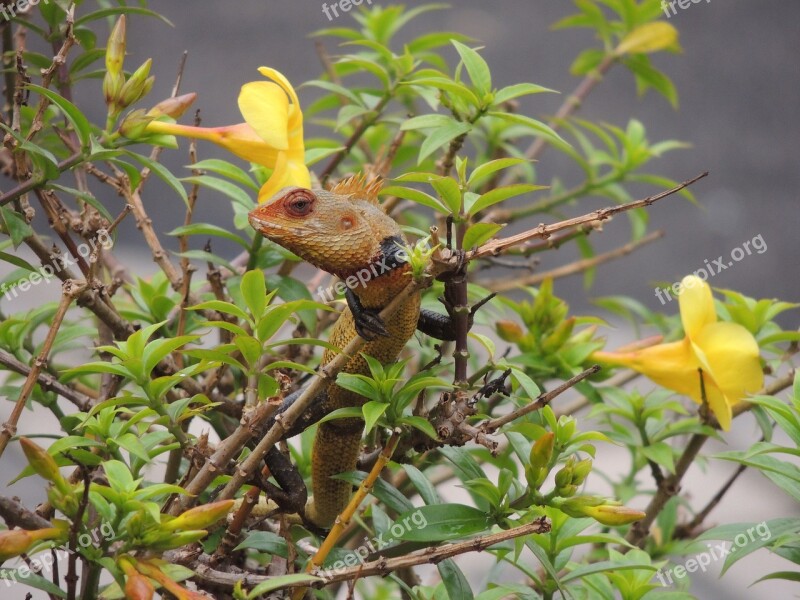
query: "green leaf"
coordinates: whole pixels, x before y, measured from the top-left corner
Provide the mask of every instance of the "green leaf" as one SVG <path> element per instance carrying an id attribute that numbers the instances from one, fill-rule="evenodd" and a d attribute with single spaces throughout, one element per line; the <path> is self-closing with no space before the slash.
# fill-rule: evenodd
<path id="1" fill-rule="evenodd" d="M 288 547 L 285 539 L 275 533 L 267 531 L 250 531 L 245 540 L 240 543 L 234 550 L 251 549 L 286 558 L 288 555 Z"/>
<path id="2" fill-rule="evenodd" d="M 463 241 L 463 249 L 469 250 L 475 247 L 479 247 L 490 239 L 503 228 L 503 225 L 492 223 L 476 223 L 468 228 Z"/>
<path id="3" fill-rule="evenodd" d="M 129 6 L 122 6 L 97 10 L 75 20 L 74 27 L 77 28 L 90 22 L 121 14 L 136 14 L 154 17 L 168 25 L 174 27 L 173 23 L 162 15 L 154 11 L 144 8 Z"/>
<path id="4" fill-rule="evenodd" d="M 452 177 L 433 177 L 430 181 L 431 186 L 435 189 L 448 208 L 451 214 L 458 215 L 461 208 L 461 191 L 457 182 Z"/>
<path id="5" fill-rule="evenodd" d="M 486 531 L 492 526 L 491 516 L 482 510 L 466 505 L 450 503 L 446 504 L 431 504 L 408 511 L 397 517 L 395 523 L 401 523 L 406 519 L 411 519 L 413 514 L 421 515 L 427 524 L 419 528 L 406 530 L 397 538 L 403 540 L 425 542 L 432 542 L 443 541 L 465 537 Z"/>
<path id="6" fill-rule="evenodd" d="M 786 571 L 777 571 L 762 577 L 755 581 L 753 584 L 768 580 L 780 579 L 797 582 L 800 582 L 800 572 Z"/>
<path id="7" fill-rule="evenodd" d="M 650 460 L 657 464 L 667 468 L 669 472 L 675 473 L 674 454 L 670 445 L 665 442 L 659 442 L 649 446 L 645 446 L 641 448 L 643 454 Z"/>
<path id="8" fill-rule="evenodd" d="M 400 186 L 389 186 L 382 189 L 380 195 L 391 195 L 412 201 L 423 206 L 431 208 L 437 212 L 445 214 L 448 213 L 448 209 L 438 200 L 432 196 L 417 189 Z"/>
<path id="9" fill-rule="evenodd" d="M 0 251 L 0 260 L 7 262 L 21 268 L 32 272 L 36 272 L 38 270 L 26 261 L 18 256 Z"/>
<path id="10" fill-rule="evenodd" d="M 455 562 L 451 559 L 445 559 L 436 565 L 448 595 L 451 600 L 470 600 L 474 599 L 474 595 L 464 574 Z"/>
<path id="11" fill-rule="evenodd" d="M 561 577 L 561 582 L 565 583 L 575 579 L 580 579 L 595 573 L 620 571 L 625 570 L 646 570 L 654 572 L 658 571 L 657 567 L 647 563 L 631 564 L 621 564 L 616 561 L 600 561 L 592 564 L 579 567 L 573 570 Z"/>
<path id="12" fill-rule="evenodd" d="M 205 175 L 194 176 L 183 178 L 182 181 L 217 191 L 249 210 L 254 206 L 254 202 L 248 194 L 236 185 L 228 181 L 214 177 Z"/>
<path id="13" fill-rule="evenodd" d="M 159 163 L 149 158 L 130 151 L 123 151 L 126 155 L 140 163 L 147 168 L 166 183 L 169 187 L 175 191 L 188 207 L 188 198 L 187 193 L 180 181 L 165 167 Z"/>
<path id="14" fill-rule="evenodd" d="M 318 421 L 319 424 L 333 420 L 345 418 L 356 418 L 360 420 L 363 418 L 363 415 L 361 407 L 346 407 L 344 408 L 336 409 Z"/>
<path id="15" fill-rule="evenodd" d="M 478 107 L 482 104 L 473 91 L 463 84 L 444 77 L 423 77 L 403 83 L 407 85 L 429 87 L 435 90 L 444 90 L 456 97 L 473 106 Z"/>
<path id="16" fill-rule="evenodd" d="M 492 91 L 492 84 L 491 73 L 488 65 L 479 53 L 459 42 L 454 40 L 452 43 L 456 49 L 460 56 L 473 84 L 482 97 Z"/>
<path id="17" fill-rule="evenodd" d="M 303 84 L 301 87 L 307 86 L 316 87 L 343 97 L 350 101 L 353 104 L 362 107 L 366 107 L 362 99 L 350 89 L 342 85 L 328 81 L 318 80 L 312 80 Z"/>
<path id="18" fill-rule="evenodd" d="M 449 116 L 440 114 L 428 114 L 414 117 L 404 121 L 400 128 L 401 131 L 405 131 L 438 127 L 441 127 L 449 124 L 453 122 L 453 118 Z"/>
<path id="19" fill-rule="evenodd" d="M 248 315 L 240 308 L 234 304 L 223 301 L 214 300 L 201 303 L 188 308 L 191 310 L 210 310 L 232 315 L 246 322 L 249 320 Z"/>
<path id="20" fill-rule="evenodd" d="M 416 467 L 409 464 L 402 465 L 410 480 L 414 485 L 426 505 L 440 504 L 441 500 L 435 488 L 428 477 Z"/>
<path id="21" fill-rule="evenodd" d="M 530 162 L 522 158 L 503 158 L 494 160 L 484 163 L 473 170 L 468 180 L 468 184 L 471 188 L 477 182 L 486 178 L 498 171 L 524 163 Z"/>
<path id="22" fill-rule="evenodd" d="M 195 170 L 200 170 L 209 171 L 228 178 L 249 188 L 257 192 L 259 188 L 251 176 L 241 168 L 227 161 L 216 159 L 206 159 L 185 167 Z"/>
<path id="23" fill-rule="evenodd" d="M 261 270 L 252 270 L 245 273 L 241 279 L 240 288 L 243 297 L 251 313 L 256 320 L 260 319 L 264 312 L 267 304 L 266 295 L 266 286 L 264 274 Z"/>
<path id="24" fill-rule="evenodd" d="M 247 595 L 247 600 L 252 600 L 260 597 L 271 591 L 293 584 L 300 583 L 306 583 L 310 584 L 319 581 L 324 581 L 320 577 L 304 574 L 297 573 L 273 577 L 255 586 Z"/>
<path id="25" fill-rule="evenodd" d="M 32 229 L 18 213 L 9 208 L 4 206 L 0 206 L 0 213 L 6 233 L 10 236 L 15 249 L 28 237 L 34 234 Z"/>
<path id="26" fill-rule="evenodd" d="M 549 126 L 542 122 L 523 115 L 512 113 L 508 113 L 496 111 L 489 111 L 489 115 L 517 124 L 522 125 L 540 134 L 549 139 L 559 142 L 569 148 L 571 146 Z"/>
<path id="27" fill-rule="evenodd" d="M 380 417 L 385 413 L 389 406 L 389 404 L 373 400 L 365 403 L 361 408 L 365 423 L 365 434 L 370 432 Z"/>
<path id="28" fill-rule="evenodd" d="M 238 270 L 228 261 L 216 254 L 202 250 L 188 250 L 188 251 L 176 253 L 177 256 L 201 261 L 219 265 L 224 267 L 234 273 Z"/>
<path id="29" fill-rule="evenodd" d="M 545 186 L 526 184 L 515 184 L 507 186 L 496 188 L 478 197 L 471 206 L 465 207 L 469 214 L 473 215 L 493 205 L 508 199 L 514 197 L 534 191 L 548 188 Z"/>
<path id="30" fill-rule="evenodd" d="M 527 95 L 543 93 L 547 92 L 552 93 L 558 93 L 557 91 L 538 85 L 530 83 L 521 83 L 505 87 L 497 91 L 494 95 L 494 100 L 493 104 L 496 106 L 515 98 Z"/>
<path id="31" fill-rule="evenodd" d="M 413 512 L 413 504 L 399 491 L 381 478 L 377 478 L 371 494 L 392 510 L 398 513 Z M 359 486 L 365 478 L 367 474 L 358 472 L 353 472 L 349 473 L 345 473 L 335 476 L 336 479 L 346 481 L 355 486 Z"/>
<path id="32" fill-rule="evenodd" d="M 418 160 L 418 164 L 420 164 L 433 153 L 443 146 L 459 136 L 468 134 L 472 129 L 472 125 L 470 123 L 454 121 L 449 124 L 434 130 L 430 134 L 421 145 Z"/>
<path id="33" fill-rule="evenodd" d="M 5 585 L 9 586 L 15 583 L 23 584 L 42 591 L 54 596 L 66 599 L 67 595 L 62 589 L 40 575 L 33 573 L 27 566 L 24 577 L 18 569 L 0 568 L 0 579 L 5 580 Z"/>
<path id="34" fill-rule="evenodd" d="M 116 460 L 110 460 L 102 463 L 103 468 L 105 472 L 110 486 L 113 490 L 124 493 L 129 493 L 134 491 L 138 484 L 134 480 L 129 468 L 123 462 Z"/>
<path id="35" fill-rule="evenodd" d="M 93 194 L 65 186 L 55 183 L 48 183 L 45 187 L 48 189 L 55 189 L 71 195 L 85 202 L 94 208 L 105 218 L 110 222 L 113 222 L 114 218 L 107 209 Z"/>
<path id="36" fill-rule="evenodd" d="M 407 424 L 421 431 L 427 435 L 432 439 L 437 440 L 438 438 L 438 434 L 428 420 L 420 416 L 406 416 L 401 418 L 396 422 L 399 424 Z"/>
<path id="37" fill-rule="evenodd" d="M 222 227 L 216 225 L 204 223 L 190 223 L 192 224 L 180 226 L 167 233 L 167 235 L 179 237 L 180 236 L 201 235 L 208 236 L 208 235 L 220 237 L 234 242 L 246 249 L 250 247 L 249 243 L 239 236 Z"/>
<path id="38" fill-rule="evenodd" d="M 91 126 L 88 120 L 77 107 L 54 91 L 48 89 L 31 83 L 25 86 L 31 90 L 45 97 L 59 108 L 72 125 L 81 143 L 81 147 L 87 147 L 89 143 L 91 131 Z"/>

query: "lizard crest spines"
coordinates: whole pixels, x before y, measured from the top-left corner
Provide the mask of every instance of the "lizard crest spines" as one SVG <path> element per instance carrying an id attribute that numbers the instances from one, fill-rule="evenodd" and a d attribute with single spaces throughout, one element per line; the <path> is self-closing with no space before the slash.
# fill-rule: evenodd
<path id="1" fill-rule="evenodd" d="M 340 181 L 330 188 L 330 192 L 343 196 L 347 196 L 354 200 L 366 201 L 376 205 L 380 205 L 378 196 L 383 184 L 382 178 L 376 177 L 369 179 L 364 173 L 360 173 Z"/>

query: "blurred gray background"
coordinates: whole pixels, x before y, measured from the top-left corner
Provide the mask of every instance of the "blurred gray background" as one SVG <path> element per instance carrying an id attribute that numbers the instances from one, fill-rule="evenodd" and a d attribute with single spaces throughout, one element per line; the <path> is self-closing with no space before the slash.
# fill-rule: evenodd
<path id="1" fill-rule="evenodd" d="M 675 139 L 692 142 L 693 148 L 669 153 L 649 164 L 647 169 L 681 181 L 708 169 L 710 176 L 692 187 L 702 206 L 698 208 L 676 196 L 651 208 L 651 227 L 665 229 L 667 237 L 625 259 L 602 266 L 590 295 L 625 294 L 659 308 L 652 285 L 657 281 L 673 282 L 721 255 L 729 262 L 730 251 L 760 234 L 768 251 L 750 255 L 710 280 L 714 286 L 736 289 L 752 296 L 800 300 L 800 282 L 796 265 L 800 178 L 797 155 L 800 131 L 800 2 L 731 0 L 694 3 L 669 19 L 680 31 L 683 55 L 659 54 L 654 61 L 674 80 L 681 100 L 678 112 L 653 91 L 638 99 L 632 74 L 617 66 L 587 101 L 579 116 L 623 126 L 633 117 L 645 123 L 650 141 Z M 317 0 L 282 2 L 192 0 L 190 11 L 183 2 L 156 2 L 151 5 L 177 24 L 174 29 L 150 19 L 132 19 L 129 28 L 129 65 L 154 56 L 157 82 L 152 99 L 168 95 L 181 51 L 189 52 L 182 90 L 201 92 L 197 106 L 206 126 L 240 122 L 236 99 L 241 83 L 259 78 L 256 68 L 264 64 L 276 67 L 297 83 L 320 75 L 320 65 L 308 34 L 323 27 L 351 25 L 349 14 L 329 22 Z M 579 81 L 567 71 L 577 52 L 595 42 L 587 30 L 552 31 L 549 26 L 575 10 L 570 1 L 502 0 L 490 4 L 476 0 L 458 0 L 454 9 L 429 13 L 410 24 L 407 35 L 433 30 L 461 31 L 474 37 L 492 68 L 496 87 L 529 80 L 563 93 L 532 96 L 523 103 L 524 113 L 540 117 L 551 115 Z M 548 149 L 538 165 L 543 183 L 558 175 L 568 186 L 580 181 L 570 162 Z M 625 242 L 630 231 L 623 216 L 591 240 L 602 251 Z M 578 308 L 585 305 L 586 295 L 579 277 L 557 282 L 557 292 Z M 181 203 L 169 195 L 153 209 L 163 210 L 163 232 L 182 221 Z M 215 209 L 211 195 L 203 193 L 201 210 L 211 216 L 228 214 L 227 199 Z M 544 269 L 564 263 L 574 255 L 568 249 L 543 257 Z M 185 165 L 185 150 L 164 153 L 167 164 Z M 300 90 L 303 105 L 316 98 L 316 89 Z M 631 194 L 647 195 L 654 188 L 630 186 Z M 337 53 L 336 40 L 328 37 L 324 42 L 330 53 Z M 201 150 L 207 156 L 219 153 L 207 143 Z M 597 198 L 585 206 L 596 208 L 608 203 Z M 139 244 L 138 236 L 121 240 Z"/>
<path id="2" fill-rule="evenodd" d="M 626 258 L 601 266 L 593 288 L 585 291 L 580 276 L 556 282 L 556 294 L 567 299 L 576 311 L 586 311 L 593 297 L 624 294 L 661 309 L 652 287 L 656 281 L 674 281 L 722 255 L 727 263 L 731 251 L 761 234 L 768 251 L 751 255 L 709 280 L 712 286 L 736 289 L 752 296 L 800 301 L 797 260 L 800 176 L 797 153 L 800 136 L 800 2 L 783 0 L 716 0 L 691 5 L 670 19 L 681 33 L 682 55 L 659 55 L 654 61 L 675 81 L 680 97 L 679 112 L 652 91 L 637 99 L 633 77 L 623 68 L 617 66 L 591 96 L 579 116 L 623 126 L 633 117 L 645 123 L 650 141 L 676 139 L 693 143 L 693 148 L 670 153 L 648 165 L 649 170 L 681 181 L 708 169 L 710 176 L 692 187 L 702 207 L 695 207 L 677 196 L 651 207 L 651 228 L 665 229 L 666 237 Z M 152 56 L 157 83 L 151 95 L 152 102 L 169 95 L 182 51 L 189 53 L 181 90 L 200 92 L 197 104 L 206 127 L 241 122 L 235 99 L 242 83 L 260 78 L 256 70 L 261 64 L 278 68 L 296 84 L 319 75 L 321 68 L 309 33 L 323 27 L 351 25 L 348 14 L 329 23 L 318 0 L 269 1 L 253 0 L 171 2 L 152 2 L 150 6 L 173 20 L 175 28 L 144 17 L 129 19 L 128 68 Z M 524 100 L 522 112 L 541 118 L 551 115 L 579 81 L 567 71 L 577 53 L 595 42 L 587 30 L 552 31 L 549 26 L 575 9 L 567 0 L 501 0 L 491 3 L 474 0 L 457 0 L 452 10 L 429 13 L 409 26 L 406 36 L 432 30 L 454 30 L 473 36 L 493 70 L 495 87 L 528 80 L 562 92 L 562 96 L 540 95 Z M 778 581 L 747 587 L 763 574 L 790 567 L 785 561 L 760 553 L 741 562 L 720 581 L 716 580 L 722 562 L 713 564 L 708 574 L 692 574 L 692 591 L 702 599 L 788 597 L 797 590 Z M 709 522 L 756 522 L 797 512 L 797 507 L 761 476 L 747 471 Z M 183 205 L 173 193 L 152 181 L 145 199 L 161 233 L 183 223 Z M 716 467 L 706 474 L 695 468 L 684 483 L 695 506 L 701 506 L 726 478 L 731 469 Z M 146 272 L 155 270 L 147 249 L 129 217 L 121 229 L 118 250 Z M 229 224 L 229 201 L 204 189 L 194 220 Z M 557 175 L 569 186 L 580 181 L 574 168 L 556 152 L 546 151 L 538 165 L 543 182 Z M 616 219 L 591 239 L 599 251 L 610 249 L 630 239 L 625 217 Z M 98 83 L 82 88 L 77 100 L 99 124 L 105 116 Z M 483 586 L 487 559 L 472 554 L 462 562 L 474 585 Z M 627 464 L 626 454 L 605 444 L 597 458 L 612 471 Z M 7 310 L 22 310 L 27 302 L 42 302 L 41 293 L 56 299 L 57 286 L 40 286 L 37 293 L 13 303 Z M 177 172 L 187 162 L 185 140 L 178 151 L 165 151 L 162 161 Z M 543 268 L 553 268 L 577 256 L 573 250 L 564 249 L 543 256 Z M 753 422 L 737 423 L 728 441 L 754 439 Z M 39 487 L 13 486 L 12 491 L 28 501 L 37 501 Z M 201 157 L 230 157 L 208 144 L 200 146 Z M 114 214 L 123 200 L 108 193 L 102 199 Z M 317 97 L 315 89 L 300 89 L 303 106 Z M 590 199 L 585 209 L 607 205 L 604 199 Z M 639 197 L 654 191 L 651 187 L 630 188 Z M 336 40 L 324 40 L 329 53 L 337 53 Z M 784 325 L 798 324 L 797 314 L 790 314 Z M 618 332 L 614 339 L 630 341 L 630 333 Z M 235 247 L 214 246 L 233 257 Z M 15 475 L 4 462 L 4 481 Z M 662 310 L 678 311 L 675 303 Z M 2 417 L 10 404 L 2 402 Z"/>

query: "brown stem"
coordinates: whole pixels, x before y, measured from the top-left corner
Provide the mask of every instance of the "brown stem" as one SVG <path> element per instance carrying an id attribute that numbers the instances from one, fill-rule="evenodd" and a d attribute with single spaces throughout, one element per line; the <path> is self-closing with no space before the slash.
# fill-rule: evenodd
<path id="1" fill-rule="evenodd" d="M 600 209 L 575 218 L 567 219 L 551 225 L 541 224 L 537 227 L 515 235 L 490 241 L 474 251 L 467 254 L 468 261 L 487 256 L 494 256 L 511 247 L 521 245 L 531 239 L 538 238 L 546 239 L 556 232 L 576 227 L 585 223 L 608 220 L 613 216 L 637 208 L 647 207 L 660 200 L 673 194 L 707 176 L 709 172 L 704 172 L 672 188 L 651 196 L 624 204 Z"/>
<path id="2" fill-rule="evenodd" d="M 645 510 L 645 517 L 633 525 L 626 536 L 626 541 L 634 545 L 642 545 L 649 532 L 650 527 L 670 499 L 679 492 L 681 481 L 699 453 L 709 436 L 698 433 L 692 436 L 683 453 L 676 464 L 674 474 L 664 479 Z M 767 395 L 774 395 L 791 386 L 794 380 L 794 370 L 788 374 L 776 380 L 771 384 L 755 394 L 756 396 Z M 734 417 L 749 410 L 754 405 L 744 402 L 734 407 Z"/>
<path id="3" fill-rule="evenodd" d="M 38 380 L 40 374 L 47 361 L 48 357 L 64 318 L 70 306 L 75 299 L 86 286 L 85 282 L 69 280 L 63 283 L 61 299 L 46 337 L 39 354 L 34 361 L 31 369 L 24 383 L 18 399 L 8 419 L 3 425 L 0 434 L 0 455 L 1 457 L 11 437 L 16 434 L 18 422 L 26 403 Z"/>
<path id="4" fill-rule="evenodd" d="M 558 279 L 586 271 L 599 265 L 628 255 L 643 246 L 651 243 L 663 237 L 664 231 L 657 230 L 636 241 L 631 242 L 607 252 L 589 258 L 578 260 L 551 270 L 533 274 L 523 277 L 510 279 L 506 278 L 480 282 L 481 285 L 495 292 L 504 292 L 522 287 L 538 285 L 547 279 Z"/>
<path id="5" fill-rule="evenodd" d="M 48 373 L 39 373 L 37 377 L 37 382 L 43 390 L 52 391 L 58 394 L 73 403 L 80 411 L 85 412 L 89 410 L 93 404 L 92 398 L 63 384 L 55 377 Z M 30 375 L 32 368 L 18 360 L 7 352 L 0 350 L 0 364 L 8 369 L 26 377 Z"/>
<path id="6" fill-rule="evenodd" d="M 543 516 L 530 523 L 492 534 L 463 541 L 425 548 L 399 557 L 389 558 L 382 557 L 360 565 L 326 574 L 324 585 L 375 575 L 384 576 L 397 570 L 424 564 L 435 564 L 449 558 L 470 552 L 481 552 L 487 548 L 505 541 L 525 536 L 550 532 L 550 522 Z M 241 582 L 247 587 L 252 587 L 270 579 L 266 577 L 244 573 L 228 573 L 212 569 L 202 562 L 196 564 L 192 562 L 196 580 L 205 584 L 223 586 L 231 590 L 237 582 Z M 298 583 L 288 587 L 301 587 L 306 584 Z"/>
<path id="7" fill-rule="evenodd" d="M 549 404 L 552 400 L 584 379 L 596 373 L 600 370 L 600 366 L 595 365 L 571 378 L 557 387 L 550 391 L 539 395 L 535 401 L 504 416 L 489 420 L 479 425 L 478 428 L 486 432 L 492 432 L 509 423 L 525 415 L 540 409 Z"/>

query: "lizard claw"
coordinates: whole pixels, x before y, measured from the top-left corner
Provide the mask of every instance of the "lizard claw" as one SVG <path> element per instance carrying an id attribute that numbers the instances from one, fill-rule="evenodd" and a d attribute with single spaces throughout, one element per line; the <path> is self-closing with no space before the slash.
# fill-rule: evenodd
<path id="1" fill-rule="evenodd" d="M 364 309 L 358 315 L 354 315 L 354 324 L 358 335 L 368 341 L 372 341 L 379 336 L 388 337 L 390 336 L 384 322 L 376 312 Z"/>

